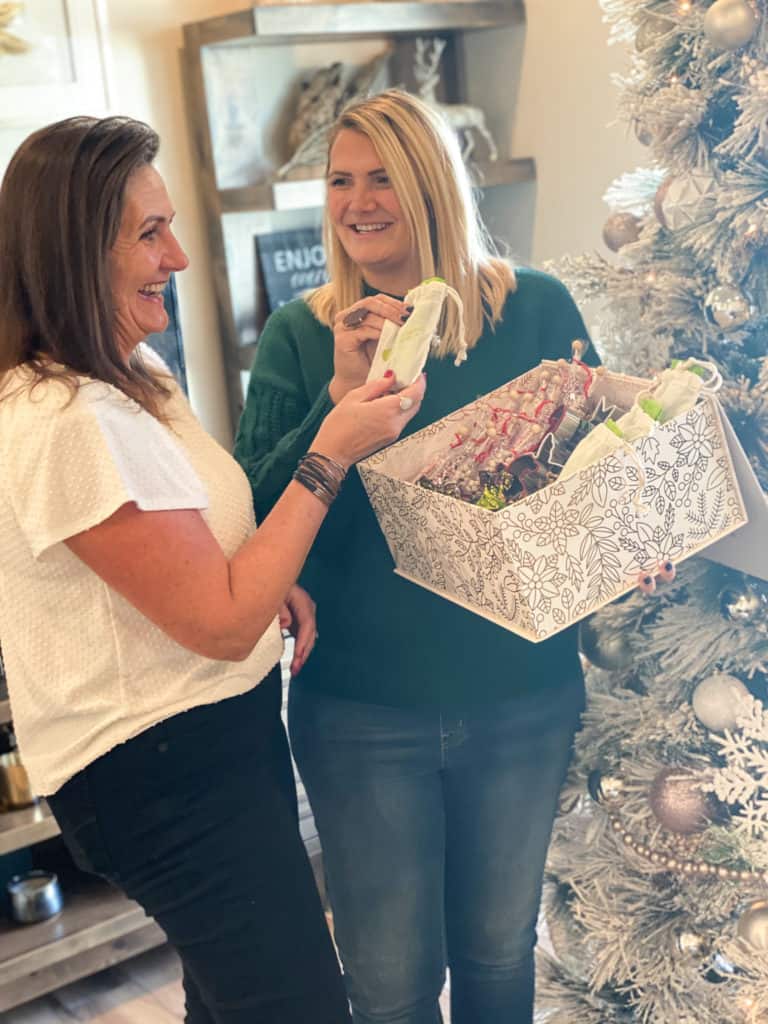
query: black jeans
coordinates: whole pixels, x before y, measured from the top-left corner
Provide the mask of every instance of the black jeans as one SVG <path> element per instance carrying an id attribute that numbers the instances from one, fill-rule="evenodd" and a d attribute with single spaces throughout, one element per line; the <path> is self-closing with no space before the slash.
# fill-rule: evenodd
<path id="1" fill-rule="evenodd" d="M 299 833 L 295 789 L 285 731 L 280 717 L 281 687 L 279 666 L 260 685 L 243 695 L 176 715 L 110 751 L 69 780 L 49 801 L 65 841 L 79 867 L 108 879 L 141 905 L 160 924 L 183 961 L 187 1024 L 349 1024 L 348 1004 L 309 862 Z"/>

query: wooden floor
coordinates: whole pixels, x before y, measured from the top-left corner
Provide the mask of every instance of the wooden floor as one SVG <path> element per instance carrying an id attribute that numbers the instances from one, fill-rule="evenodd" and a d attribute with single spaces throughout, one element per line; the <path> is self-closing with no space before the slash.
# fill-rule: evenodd
<path id="1" fill-rule="evenodd" d="M 160 947 L 78 982 L 69 985 L 47 996 L 0 1014 L 0 1024 L 72 1024 L 77 1021 L 93 1024 L 177 1024 L 184 1020 L 184 1000 L 181 982 L 181 968 L 176 954 L 168 947 Z M 450 1022 L 446 991 L 441 1001 L 445 1023 Z"/>

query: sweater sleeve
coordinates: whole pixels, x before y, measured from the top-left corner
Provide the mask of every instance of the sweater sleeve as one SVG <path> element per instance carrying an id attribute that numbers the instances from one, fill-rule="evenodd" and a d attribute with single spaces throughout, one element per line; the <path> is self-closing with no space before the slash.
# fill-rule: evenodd
<path id="1" fill-rule="evenodd" d="M 313 400 L 308 396 L 303 377 L 296 334 L 290 313 L 280 308 L 270 316 L 261 334 L 251 375 L 245 405 L 237 432 L 234 454 L 248 477 L 251 486 L 257 520 L 263 520 L 290 481 L 298 461 L 307 451 L 323 419 L 334 406 L 325 384 Z"/>

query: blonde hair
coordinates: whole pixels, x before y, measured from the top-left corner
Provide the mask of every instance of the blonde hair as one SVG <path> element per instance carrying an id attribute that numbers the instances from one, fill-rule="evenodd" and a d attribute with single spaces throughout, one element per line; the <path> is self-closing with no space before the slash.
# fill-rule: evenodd
<path id="1" fill-rule="evenodd" d="M 472 347 L 480 337 L 486 320 L 492 325 L 499 320 L 507 294 L 516 288 L 515 272 L 507 261 L 499 258 L 478 213 L 469 178 L 456 137 L 440 114 L 412 95 L 397 89 L 391 89 L 344 109 L 331 130 L 328 153 L 341 130 L 355 131 L 370 139 L 397 195 L 413 246 L 418 254 L 420 280 L 439 275 L 458 292 L 463 302 L 467 347 Z M 357 301 L 364 295 L 362 274 L 338 240 L 326 207 L 323 232 L 330 281 L 307 295 L 308 304 L 319 321 L 331 326 L 336 313 Z M 445 314 L 440 331 L 442 339 L 438 355 L 459 354 L 462 340 L 458 335 L 458 318 L 452 304 Z"/>

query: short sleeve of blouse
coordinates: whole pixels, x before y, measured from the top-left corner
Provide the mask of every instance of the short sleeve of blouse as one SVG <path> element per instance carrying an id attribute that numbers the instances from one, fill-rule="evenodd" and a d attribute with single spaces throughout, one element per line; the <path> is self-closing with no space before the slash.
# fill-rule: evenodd
<path id="1" fill-rule="evenodd" d="M 46 382 L 13 400 L 14 414 L 4 422 L 4 433 L 10 425 L 3 444 L 12 506 L 35 558 L 52 546 L 107 519 L 124 504 L 134 501 L 143 511 L 203 509 L 209 506 L 207 492 L 172 430 L 114 388 L 99 382 L 84 383 L 70 401 L 59 383 Z"/>

